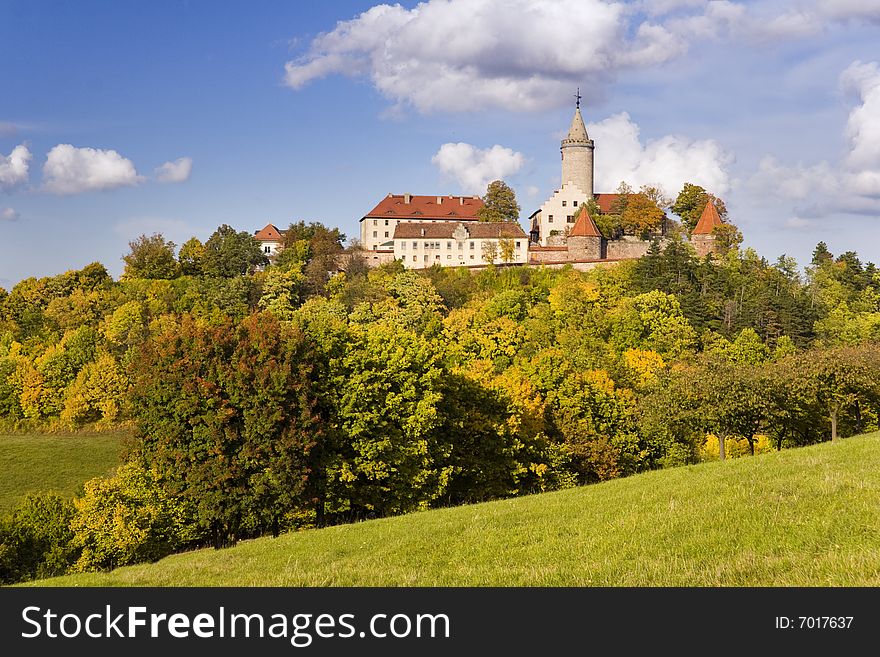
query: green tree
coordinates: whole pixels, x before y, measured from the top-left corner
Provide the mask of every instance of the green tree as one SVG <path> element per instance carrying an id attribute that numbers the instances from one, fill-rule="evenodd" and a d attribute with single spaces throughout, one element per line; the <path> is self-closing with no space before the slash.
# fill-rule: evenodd
<path id="1" fill-rule="evenodd" d="M 122 258 L 126 264 L 122 277 L 129 278 L 160 279 L 171 279 L 177 277 L 180 273 L 180 268 L 175 256 L 175 243 L 167 240 L 160 233 L 155 233 L 151 236 L 141 235 L 133 241 L 129 242 L 130 252 Z"/>
<path id="2" fill-rule="evenodd" d="M 184 314 L 179 324 L 158 334 L 141 348 L 131 367 L 133 415 L 137 421 L 137 453 L 173 494 L 195 508 L 198 527 L 208 533 L 214 546 L 225 545 L 244 537 L 277 532 L 314 517 L 315 494 L 311 482 L 318 474 L 322 426 L 316 414 L 313 388 L 311 348 L 298 329 L 282 323 L 271 313 L 259 313 L 235 324 L 227 318 L 207 326 Z"/>
<path id="3" fill-rule="evenodd" d="M 483 198 L 484 205 L 478 211 L 478 217 L 480 221 L 491 222 L 510 222 L 515 223 L 519 221 L 520 207 L 517 202 L 515 192 L 503 180 L 495 180 L 488 185 L 486 194 Z"/>
<path id="4" fill-rule="evenodd" d="M 726 207 L 720 199 L 708 193 L 703 187 L 686 182 L 670 208 L 672 212 L 679 216 L 689 232 L 694 229 L 707 203 L 712 200 L 722 219 L 726 219 L 727 213 Z"/>
<path id="5" fill-rule="evenodd" d="M 214 231 L 205 244 L 202 260 L 202 270 L 205 275 L 220 278 L 231 278 L 244 275 L 252 271 L 256 268 L 268 264 L 268 259 L 262 252 L 260 244 L 246 231 L 237 232 L 229 226 L 224 224 Z"/>
<path id="6" fill-rule="evenodd" d="M 37 578 L 43 578 L 64 574 L 74 557 L 75 549 L 71 546 L 73 534 L 69 526 L 74 514 L 72 503 L 53 493 L 30 493 L 7 515 L 0 518 L 0 583 L 12 583 Z"/>
<path id="7" fill-rule="evenodd" d="M 197 276 L 202 274 L 202 268 L 205 251 L 205 246 L 196 237 L 192 237 L 181 245 L 178 257 L 181 272 L 185 275 Z"/>
<path id="8" fill-rule="evenodd" d="M 91 479 L 84 484 L 84 495 L 74 500 L 75 512 L 69 524 L 73 535 L 71 544 L 79 555 L 71 570 L 77 572 L 106 569 L 147 561 L 155 561 L 190 544 L 200 537 L 199 530 L 195 527 L 193 509 L 188 502 L 170 495 L 160 484 L 155 473 L 135 461 L 122 465 L 112 477 Z"/>

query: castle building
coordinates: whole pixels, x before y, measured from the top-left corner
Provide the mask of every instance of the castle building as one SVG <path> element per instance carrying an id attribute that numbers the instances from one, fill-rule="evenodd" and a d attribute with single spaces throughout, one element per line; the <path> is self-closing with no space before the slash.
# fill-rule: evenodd
<path id="1" fill-rule="evenodd" d="M 396 195 L 390 193 L 369 212 L 360 219 L 360 235 L 361 247 L 368 251 L 381 251 L 392 252 L 394 247 L 394 233 L 397 226 L 403 223 L 429 224 L 443 222 L 478 222 L 477 213 L 484 203 L 479 196 L 421 196 L 409 194 Z"/>
<path id="2" fill-rule="evenodd" d="M 477 266 L 497 263 L 526 264 L 529 259 L 529 238 L 518 224 L 509 222 L 458 221 L 454 222 L 402 222 L 397 225 L 393 237 L 393 250 L 394 258 L 402 261 L 407 268 L 418 269 L 427 268 L 437 264 L 444 266 Z"/>

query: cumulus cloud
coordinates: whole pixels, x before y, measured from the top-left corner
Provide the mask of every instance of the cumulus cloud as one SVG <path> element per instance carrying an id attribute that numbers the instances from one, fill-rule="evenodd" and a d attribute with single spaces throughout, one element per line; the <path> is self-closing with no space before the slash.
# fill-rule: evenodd
<path id="1" fill-rule="evenodd" d="M 875 214 L 880 212 L 880 67 L 877 62 L 864 63 L 856 61 L 840 74 L 840 82 L 842 90 L 856 94 L 859 103 L 850 111 L 843 133 L 848 143 L 848 151 L 838 165 L 824 161 L 810 165 L 800 164 L 787 166 L 779 163 L 775 158 L 768 156 L 762 159 L 757 172 L 750 182 L 754 189 L 777 198 L 809 201 L 809 206 L 797 209 L 800 216 L 822 217 L 835 212 L 858 214 Z"/>
<path id="2" fill-rule="evenodd" d="M 32 155 L 27 147 L 22 144 L 14 148 L 8 156 L 0 155 L 0 186 L 9 187 L 26 182 L 28 178 L 29 165 Z"/>
<path id="3" fill-rule="evenodd" d="M 595 141 L 602 144 L 602 148 L 597 148 L 595 156 L 596 190 L 604 192 L 612 192 L 622 180 L 637 188 L 643 184 L 658 185 L 666 194 L 674 197 L 686 181 L 697 184 L 722 197 L 730 190 L 728 167 L 732 159 L 715 140 L 692 140 L 686 137 L 669 135 L 641 143 L 638 125 L 632 121 L 628 113 L 622 112 L 597 123 L 588 124 L 588 132 Z"/>
<path id="4" fill-rule="evenodd" d="M 178 183 L 185 182 L 189 178 L 192 168 L 192 159 L 188 157 L 183 157 L 173 161 L 167 162 L 155 169 L 156 181 L 163 183 Z"/>
<path id="5" fill-rule="evenodd" d="M 19 217 L 19 213 L 9 206 L 4 208 L 0 208 L 0 221 L 16 221 Z"/>
<path id="6" fill-rule="evenodd" d="M 483 194 L 489 182 L 512 175 L 519 171 L 526 162 L 524 155 L 511 149 L 498 145 L 485 149 L 479 149 L 469 143 L 444 143 L 430 161 L 445 175 L 455 179 L 466 194 Z"/>
<path id="7" fill-rule="evenodd" d="M 90 191 L 105 190 L 123 186 L 135 185 L 142 181 L 142 177 L 138 175 L 133 163 L 114 150 L 106 150 L 90 148 L 77 148 L 69 144 L 59 144 L 50 150 L 43 168 L 44 187 L 47 191 L 57 194 L 73 194 Z"/>
<path id="8" fill-rule="evenodd" d="M 668 61 L 686 50 L 686 40 L 658 24 L 644 23 L 632 26 L 625 5 L 594 0 L 557 0 L 551 3 L 525 0 L 426 0 L 410 10 L 397 5 L 377 5 L 314 39 L 303 56 L 285 64 L 285 83 L 298 90 L 313 80 L 333 74 L 368 77 L 381 93 L 397 104 L 411 104 L 420 111 L 465 111 L 493 107 L 527 111 L 552 107 L 568 101 L 572 86 L 596 84 L 627 67 L 644 67 Z"/>
<path id="9" fill-rule="evenodd" d="M 783 39 L 792 39 L 808 37 L 820 32 L 824 25 L 822 17 L 808 7 L 780 10 L 773 4 L 747 5 L 727 0 L 714 0 L 705 4 L 702 13 L 692 14 L 670 19 L 667 24 L 670 31 L 683 37 L 710 39 L 743 39 L 753 42 L 775 43 Z"/>
<path id="10" fill-rule="evenodd" d="M 856 60 L 841 75 L 841 86 L 846 90 L 857 93 L 861 103 L 850 112 L 845 132 L 850 144 L 850 150 L 845 163 L 852 169 L 859 171 L 867 168 L 880 170 L 880 69 L 877 62 L 865 63 Z"/>

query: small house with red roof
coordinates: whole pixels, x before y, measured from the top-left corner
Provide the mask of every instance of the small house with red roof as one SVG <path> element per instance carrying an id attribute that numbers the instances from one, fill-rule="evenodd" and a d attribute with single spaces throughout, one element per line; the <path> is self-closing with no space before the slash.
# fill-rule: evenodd
<path id="1" fill-rule="evenodd" d="M 259 230 L 254 232 L 254 239 L 260 242 L 263 253 L 272 260 L 278 254 L 283 247 L 283 233 L 274 224 L 268 223 L 265 227 Z"/>

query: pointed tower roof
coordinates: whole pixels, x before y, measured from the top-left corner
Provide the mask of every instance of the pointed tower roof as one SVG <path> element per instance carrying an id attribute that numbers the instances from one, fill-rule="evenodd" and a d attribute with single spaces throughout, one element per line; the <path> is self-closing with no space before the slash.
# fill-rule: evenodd
<path id="1" fill-rule="evenodd" d="M 601 234 L 585 206 L 583 206 L 574 225 L 569 233 L 569 237 L 601 237 Z"/>
<path id="2" fill-rule="evenodd" d="M 709 199 L 696 226 L 691 234 L 698 235 L 708 235 L 712 234 L 713 230 L 716 226 L 721 226 L 723 223 L 714 204 L 712 199 Z"/>
<path id="3" fill-rule="evenodd" d="M 577 107 L 574 115 L 567 135 L 562 142 L 563 145 L 571 143 L 586 143 L 590 142 L 587 132 L 579 107 Z"/>

